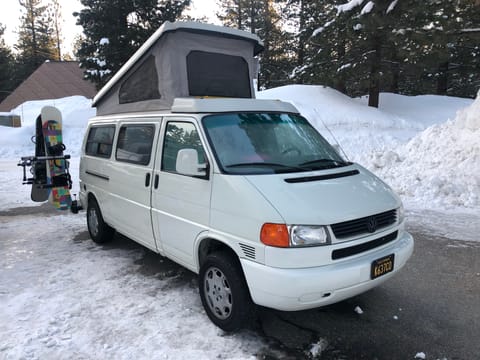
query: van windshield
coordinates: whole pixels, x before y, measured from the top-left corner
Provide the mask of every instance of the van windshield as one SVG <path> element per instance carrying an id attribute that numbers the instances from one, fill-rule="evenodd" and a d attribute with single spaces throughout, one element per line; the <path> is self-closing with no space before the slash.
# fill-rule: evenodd
<path id="1" fill-rule="evenodd" d="M 231 113 L 205 116 L 202 121 L 206 133 L 219 165 L 224 173 L 235 174 L 265 174 L 310 171 L 346 166 L 352 164 L 343 160 L 330 144 L 326 141 L 306 119 L 296 114 L 274 113 Z"/>

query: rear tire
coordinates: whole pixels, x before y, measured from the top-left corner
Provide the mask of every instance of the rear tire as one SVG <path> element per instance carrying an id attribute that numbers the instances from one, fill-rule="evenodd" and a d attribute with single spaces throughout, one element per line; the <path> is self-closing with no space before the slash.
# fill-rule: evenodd
<path id="1" fill-rule="evenodd" d="M 88 202 L 87 211 L 87 224 L 89 233 L 92 240 L 96 243 L 100 244 L 108 242 L 112 240 L 115 230 L 104 222 L 100 209 L 97 202 L 94 198 L 90 198 Z"/>
<path id="2" fill-rule="evenodd" d="M 217 252 L 208 255 L 200 269 L 199 278 L 199 286 L 200 294 L 203 306 L 210 320 L 217 326 L 225 331 L 229 332 L 237 330 L 251 324 L 254 317 L 254 306 L 240 265 L 237 258 L 226 252 Z"/>

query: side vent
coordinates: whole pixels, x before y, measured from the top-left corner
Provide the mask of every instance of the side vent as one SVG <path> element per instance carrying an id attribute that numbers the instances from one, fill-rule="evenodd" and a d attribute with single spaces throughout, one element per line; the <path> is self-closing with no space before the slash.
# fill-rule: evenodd
<path id="1" fill-rule="evenodd" d="M 252 246 L 240 243 L 239 245 L 243 252 L 245 257 L 250 259 L 255 260 L 256 259 L 255 248 Z"/>

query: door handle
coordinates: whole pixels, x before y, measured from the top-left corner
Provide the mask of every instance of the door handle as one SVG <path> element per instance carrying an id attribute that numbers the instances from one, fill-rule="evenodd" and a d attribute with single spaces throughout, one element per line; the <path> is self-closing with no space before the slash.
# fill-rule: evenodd
<path id="1" fill-rule="evenodd" d="M 159 175 L 157 174 L 155 175 L 154 184 L 154 189 L 157 189 L 159 184 Z"/>
<path id="2" fill-rule="evenodd" d="M 151 174 L 149 173 L 146 174 L 145 183 L 145 187 L 149 187 L 150 185 Z"/>

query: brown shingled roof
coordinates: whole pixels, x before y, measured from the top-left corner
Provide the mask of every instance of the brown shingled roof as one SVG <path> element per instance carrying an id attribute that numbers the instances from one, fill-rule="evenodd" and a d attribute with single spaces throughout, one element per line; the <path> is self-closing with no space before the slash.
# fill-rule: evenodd
<path id="1" fill-rule="evenodd" d="M 79 66 L 79 62 L 73 61 L 50 61 L 44 63 L 29 77 L 21 84 L 7 97 L 0 104 L 0 112 L 8 112 L 24 102 L 33 100 L 56 99 L 76 95 L 81 95 L 92 99 L 96 93 L 95 85 L 83 78 L 83 71 Z"/>

